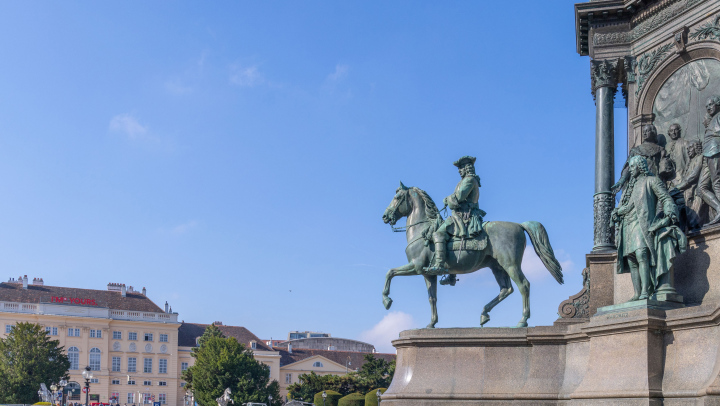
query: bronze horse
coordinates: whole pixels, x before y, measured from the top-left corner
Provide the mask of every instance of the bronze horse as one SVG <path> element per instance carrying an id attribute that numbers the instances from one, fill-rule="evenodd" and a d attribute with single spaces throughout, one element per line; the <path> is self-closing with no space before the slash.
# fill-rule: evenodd
<path id="1" fill-rule="evenodd" d="M 448 250 L 447 261 L 450 274 L 462 274 L 471 273 L 483 268 L 490 267 L 500 287 L 500 294 L 483 307 L 480 326 L 490 321 L 489 313 L 493 308 L 513 292 L 511 280 L 515 282 L 522 296 L 523 314 L 516 327 L 527 327 L 527 321 L 530 316 L 530 305 L 529 301 L 530 285 L 521 269 L 521 264 L 526 244 L 525 231 L 529 236 L 535 250 L 545 266 L 558 283 L 563 284 L 563 276 L 561 267 L 555 256 L 545 229 L 540 222 L 530 221 L 519 224 L 510 222 L 491 221 L 483 225 L 488 238 L 486 247 L 482 250 L 468 251 L 458 251 Z M 388 270 L 383 295 L 383 303 L 386 309 L 390 308 L 392 300 L 389 296 L 391 279 L 396 276 L 423 275 L 427 286 L 432 315 L 428 328 L 434 328 L 438 320 L 436 303 L 437 299 L 437 276 L 424 274 L 422 270 L 430 265 L 434 250 L 434 245 L 431 238 L 433 232 L 441 225 L 443 220 L 436 205 L 426 192 L 416 187 L 405 187 L 401 182 L 396 194 L 383 214 L 384 223 L 394 225 L 401 217 L 407 217 L 406 236 L 408 243 L 405 251 L 408 259 L 408 264 Z"/>

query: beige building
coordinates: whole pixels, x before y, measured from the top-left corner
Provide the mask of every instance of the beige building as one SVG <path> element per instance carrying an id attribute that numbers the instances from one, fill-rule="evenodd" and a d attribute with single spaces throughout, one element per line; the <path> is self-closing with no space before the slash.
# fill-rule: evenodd
<path id="1" fill-rule="evenodd" d="M 178 377 L 178 328 L 177 315 L 160 308 L 147 297 L 144 287 L 140 293 L 122 284 L 108 284 L 107 291 L 46 286 L 41 279 L 36 279 L 30 284 L 26 277 L 0 284 L 0 324 L 3 338 L 19 322 L 31 322 L 44 326 L 53 339 L 57 339 L 66 350 L 71 363 L 69 386 L 85 386 L 81 372 L 86 366 L 90 366 L 94 375 L 90 388 L 90 403 L 109 403 L 114 396 L 120 404 L 136 404 L 153 400 L 162 404 L 177 405 L 185 404 L 178 396 L 180 383 Z M 77 391 L 70 401 L 85 401 L 84 397 Z"/>

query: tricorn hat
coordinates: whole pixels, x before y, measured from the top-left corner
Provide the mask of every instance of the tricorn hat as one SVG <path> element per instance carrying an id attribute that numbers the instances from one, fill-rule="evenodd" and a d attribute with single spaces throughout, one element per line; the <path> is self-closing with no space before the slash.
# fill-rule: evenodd
<path id="1" fill-rule="evenodd" d="M 453 163 L 458 168 L 465 165 L 465 164 L 469 163 L 474 165 L 476 158 L 474 157 L 468 156 L 464 156 L 459 159 Z"/>

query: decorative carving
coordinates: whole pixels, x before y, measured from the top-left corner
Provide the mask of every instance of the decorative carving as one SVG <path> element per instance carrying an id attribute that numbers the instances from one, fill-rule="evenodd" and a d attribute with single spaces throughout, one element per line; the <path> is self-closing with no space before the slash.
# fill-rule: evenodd
<path id="1" fill-rule="evenodd" d="M 691 39 L 699 40 L 710 39 L 720 40 L 720 13 L 712 19 L 712 20 L 696 29 L 696 31 L 690 35 Z"/>
<path id="2" fill-rule="evenodd" d="M 665 3 L 665 7 L 661 7 L 651 10 L 647 13 L 648 17 L 634 24 L 630 32 L 616 33 L 598 33 L 593 36 L 593 43 L 596 45 L 604 45 L 623 44 L 632 42 L 638 39 L 664 24 L 672 19 L 705 0 L 673 0 Z"/>
<path id="3" fill-rule="evenodd" d="M 161 344 L 160 351 L 162 353 L 167 353 L 168 348 L 167 345 L 163 344 L 162 346 Z"/>
<path id="4" fill-rule="evenodd" d="M 638 95 L 643 88 L 648 78 L 661 61 L 667 57 L 670 50 L 673 46 L 673 43 L 668 43 L 652 51 L 647 52 L 637 59 L 637 86 L 635 94 Z"/>
<path id="5" fill-rule="evenodd" d="M 118 342 L 114 342 L 113 345 L 113 351 L 120 351 L 121 349 L 121 344 Z"/>
<path id="6" fill-rule="evenodd" d="M 131 343 L 129 346 L 129 351 L 131 352 L 135 352 L 136 350 L 136 345 L 135 343 Z"/>
<path id="7" fill-rule="evenodd" d="M 601 192 L 595 194 L 594 199 L 594 244 L 596 247 L 601 246 L 614 246 L 614 235 L 613 224 L 611 220 L 611 213 L 614 207 L 614 196 L 609 192 Z"/>
<path id="8" fill-rule="evenodd" d="M 626 82 L 629 83 L 635 83 L 636 81 L 637 62 L 634 56 L 625 56 L 623 60 Z"/>
<path id="9" fill-rule="evenodd" d="M 596 90 L 601 87 L 608 87 L 617 88 L 618 64 L 618 60 L 591 60 L 591 87 L 593 96 L 595 96 Z"/>
<path id="10" fill-rule="evenodd" d="M 145 347 L 145 352 L 152 352 L 153 347 L 152 346 L 151 344 L 146 344 Z"/>
<path id="11" fill-rule="evenodd" d="M 583 280 L 583 289 L 578 293 L 572 296 L 568 299 L 564 301 L 559 305 L 558 314 L 561 318 L 589 318 L 590 290 L 589 268 L 585 268 L 582 272 Z"/>

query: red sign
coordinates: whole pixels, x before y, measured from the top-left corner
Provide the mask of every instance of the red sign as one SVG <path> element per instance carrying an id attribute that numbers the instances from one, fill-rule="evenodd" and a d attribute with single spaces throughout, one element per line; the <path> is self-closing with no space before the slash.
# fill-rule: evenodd
<path id="1" fill-rule="evenodd" d="M 69 298 L 67 297 L 59 297 L 51 296 L 51 302 L 56 303 L 65 303 L 81 305 L 88 305 L 97 306 L 96 300 L 94 299 Z"/>
<path id="2" fill-rule="evenodd" d="M 88 388 L 87 387 L 83 387 L 82 390 L 83 393 L 87 393 L 88 392 Z"/>

